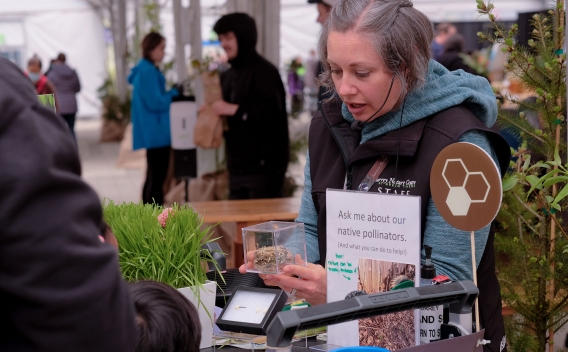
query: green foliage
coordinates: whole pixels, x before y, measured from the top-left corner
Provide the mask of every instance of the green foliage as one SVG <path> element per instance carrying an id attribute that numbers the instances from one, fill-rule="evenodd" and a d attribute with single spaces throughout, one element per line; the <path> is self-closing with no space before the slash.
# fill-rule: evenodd
<path id="1" fill-rule="evenodd" d="M 519 352 L 534 351 L 538 350 L 538 346 L 536 341 L 533 336 L 530 335 L 519 330 L 518 327 L 526 323 L 526 321 L 524 318 L 517 316 L 510 316 L 505 318 L 505 328 L 506 332 L 507 340 L 515 342 L 511 346 L 510 344 L 508 351 L 511 352 Z"/>
<path id="2" fill-rule="evenodd" d="M 130 105 L 131 101 L 128 93 L 126 97 L 125 102 L 121 103 L 120 100 L 116 94 L 113 80 L 108 76 L 103 83 L 97 90 L 99 98 L 100 98 L 103 106 L 102 113 L 102 117 L 107 120 L 120 122 L 125 125 L 130 121 Z"/>
<path id="3" fill-rule="evenodd" d="M 478 33 L 479 37 L 501 45 L 502 50 L 509 55 L 505 68 L 522 82 L 526 91 L 533 92 L 534 101 L 524 101 L 511 95 L 502 98 L 519 107 L 518 112 L 500 109 L 498 122 L 522 140 L 521 146 L 513 153 L 516 159 L 503 181 L 503 204 L 498 216 L 499 226 L 495 240 L 495 246 L 499 259 L 498 263 L 499 277 L 504 302 L 513 308 L 517 314 L 507 321 L 507 333 L 512 351 L 544 351 L 546 344 L 554 342 L 548 332 L 558 330 L 566 320 L 568 304 L 568 272 L 566 267 L 568 238 L 560 211 L 568 210 L 568 165 L 563 165 L 559 151 L 566 151 L 566 55 L 563 51 L 564 41 L 564 2 L 555 0 L 555 8 L 544 15 L 536 14 L 532 18 L 533 35 L 528 48 L 516 43 L 517 24 L 505 29 L 497 20 L 493 13 L 494 5 L 480 0 L 476 0 L 479 13 L 488 17 L 492 26 L 491 33 Z M 530 113 L 534 119 L 528 119 Z"/>
<path id="4" fill-rule="evenodd" d="M 37 96 L 40 103 L 45 106 L 52 109 L 55 112 L 57 112 L 56 109 L 55 99 L 54 94 L 43 94 Z"/>
<path id="5" fill-rule="evenodd" d="M 474 52 L 470 55 L 464 53 L 460 53 L 459 55 L 467 66 L 471 67 L 475 72 L 476 74 L 481 76 L 488 77 L 489 73 L 488 67 L 490 52 L 491 52 L 490 47 Z"/>
<path id="6" fill-rule="evenodd" d="M 165 208 L 154 204 L 130 203 L 115 204 L 111 201 L 103 205 L 105 220 L 113 230 L 119 244 L 119 263 L 123 277 L 128 281 L 134 281 L 146 279 L 167 283 L 175 288 L 192 287 L 202 284 L 206 281 L 206 262 L 214 262 L 209 252 L 201 252 L 201 245 L 215 240 L 211 236 L 211 227 L 202 229 L 202 221 L 199 216 L 191 207 L 174 204 L 164 228 L 157 219 Z"/>
<path id="7" fill-rule="evenodd" d="M 190 63 L 193 70 L 194 70 L 198 73 L 204 73 L 206 72 L 212 75 L 218 73 L 219 63 L 216 59 L 211 56 L 204 56 L 201 60 L 197 59 L 192 59 Z"/>
<path id="8" fill-rule="evenodd" d="M 145 17 L 148 22 L 149 26 L 149 32 L 161 32 L 162 26 L 160 20 L 160 5 L 159 0 L 144 0 L 143 6 L 144 12 Z"/>

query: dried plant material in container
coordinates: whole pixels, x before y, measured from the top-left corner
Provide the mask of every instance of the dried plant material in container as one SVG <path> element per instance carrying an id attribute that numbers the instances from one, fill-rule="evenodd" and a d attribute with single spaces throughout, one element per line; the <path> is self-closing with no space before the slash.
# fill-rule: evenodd
<path id="1" fill-rule="evenodd" d="M 305 237 L 304 224 L 295 222 L 271 221 L 243 228 L 243 238 L 244 262 L 248 272 L 268 274 L 282 274 L 284 266 L 291 264 L 306 266 L 307 262 L 306 244 Z"/>
<path id="2" fill-rule="evenodd" d="M 255 269 L 259 270 L 263 272 L 276 272 L 276 267 L 292 262 L 293 254 L 284 247 L 285 246 L 279 246 L 272 246 L 262 247 L 255 251 L 254 256 L 254 263 Z"/>

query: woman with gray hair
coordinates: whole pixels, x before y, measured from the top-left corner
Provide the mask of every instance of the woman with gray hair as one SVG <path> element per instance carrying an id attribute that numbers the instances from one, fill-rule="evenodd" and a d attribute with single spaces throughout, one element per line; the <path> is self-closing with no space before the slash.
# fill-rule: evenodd
<path id="1" fill-rule="evenodd" d="M 472 280 L 469 235 L 452 227 L 442 218 L 431 198 L 429 176 L 433 161 L 443 148 L 458 141 L 473 143 L 488 152 L 505 173 L 510 154 L 506 141 L 489 128 L 496 122 L 497 106 L 493 92 L 487 80 L 461 71 L 451 72 L 430 58 L 430 44 L 434 35 L 430 21 L 407 0 L 342 0 L 336 4 L 323 27 L 318 48 L 326 71 L 320 77 L 332 94 L 313 118 L 310 126 L 309 149 L 305 171 L 305 187 L 297 221 L 305 223 L 309 263 L 307 267 L 291 264 L 283 268 L 287 275 L 263 275 L 266 284 L 280 287 L 313 304 L 326 303 L 326 272 L 324 266 L 326 262 L 326 188 L 342 189 L 417 196 L 421 196 L 422 243 L 434 248 L 432 260 L 439 274 L 446 274 L 454 280 Z M 499 286 L 495 273 L 493 234 L 489 226 L 476 233 L 476 244 L 481 322 L 491 343 L 485 347 L 485 351 L 500 351 L 504 345 L 504 333 Z M 379 177 L 390 181 L 378 185 L 373 177 L 370 185 L 362 182 L 379 164 L 386 164 Z"/>

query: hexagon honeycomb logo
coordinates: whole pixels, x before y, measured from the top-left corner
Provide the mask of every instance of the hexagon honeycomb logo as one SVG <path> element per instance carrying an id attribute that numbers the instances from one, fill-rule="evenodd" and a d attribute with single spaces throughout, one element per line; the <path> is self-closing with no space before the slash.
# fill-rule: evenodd
<path id="1" fill-rule="evenodd" d="M 442 176 L 446 183 L 450 189 L 446 199 L 446 203 L 453 216 L 467 216 L 470 207 L 472 203 L 486 203 L 491 187 L 483 172 L 470 172 L 465 165 L 462 159 L 457 159 L 447 159 L 442 172 Z"/>

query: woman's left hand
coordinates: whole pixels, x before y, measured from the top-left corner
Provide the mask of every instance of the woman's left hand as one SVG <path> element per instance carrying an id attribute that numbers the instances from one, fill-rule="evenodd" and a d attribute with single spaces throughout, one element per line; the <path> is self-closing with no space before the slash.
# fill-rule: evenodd
<path id="1" fill-rule="evenodd" d="M 308 263 L 307 267 L 299 265 L 288 265 L 283 268 L 284 274 L 280 275 L 264 274 L 259 275 L 267 286 L 278 286 L 288 293 L 295 288 L 295 297 L 302 298 L 312 305 L 319 305 L 327 302 L 327 286 L 326 269 L 319 265 Z"/>

